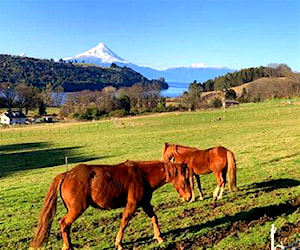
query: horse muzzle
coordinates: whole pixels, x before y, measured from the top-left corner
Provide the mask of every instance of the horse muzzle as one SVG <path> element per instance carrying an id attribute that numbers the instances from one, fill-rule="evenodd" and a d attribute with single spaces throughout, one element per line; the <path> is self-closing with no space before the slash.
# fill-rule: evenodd
<path id="1" fill-rule="evenodd" d="M 184 194 L 186 195 L 182 196 L 182 200 L 186 202 L 189 202 L 191 200 L 192 196 L 191 194 Z"/>

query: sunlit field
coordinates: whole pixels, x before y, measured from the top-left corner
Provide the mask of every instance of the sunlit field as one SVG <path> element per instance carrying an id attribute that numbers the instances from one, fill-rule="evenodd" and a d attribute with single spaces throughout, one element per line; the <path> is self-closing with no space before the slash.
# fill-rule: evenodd
<path id="1" fill-rule="evenodd" d="M 56 123 L 4 129 L 0 129 L 0 172 L 1 176 L 0 189 L 0 249 L 28 249 L 31 241 L 45 194 L 54 177 L 58 174 L 74 167 L 78 163 L 113 164 L 128 160 L 150 160 L 161 159 L 163 143 L 167 142 L 196 147 L 202 149 L 222 145 L 234 152 L 237 162 L 237 183 L 239 191 L 235 193 L 230 193 L 227 186 L 222 200 L 212 203 L 212 194 L 216 184 L 216 180 L 212 173 L 201 177 L 205 200 L 184 204 L 171 184 L 167 184 L 154 192 L 152 203 L 156 212 L 165 242 L 161 244 L 155 243 L 150 219 L 139 209 L 125 231 L 123 243 L 125 249 L 270 249 L 270 227 L 273 223 L 278 228 L 274 238 L 276 244 L 299 246 L 300 229 L 300 99 L 287 100 L 274 100 L 261 103 L 244 104 L 233 108 L 194 112 L 158 114 L 140 117 L 123 118 L 83 123 Z M 72 225 L 71 236 L 75 249 L 114 249 L 114 242 L 120 223 L 122 209 L 106 211 L 90 208 Z M 58 221 L 66 212 L 61 200 L 59 200 L 58 211 L 53 223 L 46 249 L 61 249 L 63 243 L 61 238 Z"/>

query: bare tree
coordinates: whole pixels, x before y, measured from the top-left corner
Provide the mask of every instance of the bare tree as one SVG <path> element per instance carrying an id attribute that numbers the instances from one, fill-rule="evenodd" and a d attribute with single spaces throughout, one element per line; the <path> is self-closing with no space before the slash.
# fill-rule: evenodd
<path id="1" fill-rule="evenodd" d="M 10 83 L 6 82 L 0 84 L 0 91 L 3 96 L 4 101 L 3 102 L 3 107 L 13 108 L 15 105 L 15 101 L 16 95 L 14 90 L 14 86 Z"/>
<path id="2" fill-rule="evenodd" d="M 23 109 L 24 108 L 25 110 L 26 115 L 30 109 L 31 110 L 37 107 L 41 97 L 40 97 L 37 89 L 32 86 L 28 86 L 24 83 L 21 83 L 17 85 L 14 90 L 16 95 L 16 102 L 18 106 L 19 107 Z"/>

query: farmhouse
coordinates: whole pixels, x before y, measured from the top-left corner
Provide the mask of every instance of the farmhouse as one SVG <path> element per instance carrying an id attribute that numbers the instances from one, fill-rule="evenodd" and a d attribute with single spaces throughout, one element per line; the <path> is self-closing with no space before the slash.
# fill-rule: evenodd
<path id="1" fill-rule="evenodd" d="M 20 111 L 7 111 L 0 115 L 0 123 L 3 124 L 11 125 L 14 124 L 25 124 L 26 122 L 26 116 Z"/>
<path id="2" fill-rule="evenodd" d="M 238 105 L 239 105 L 239 102 L 234 100 L 224 100 L 222 104 L 222 106 L 226 108 L 227 107 Z"/>

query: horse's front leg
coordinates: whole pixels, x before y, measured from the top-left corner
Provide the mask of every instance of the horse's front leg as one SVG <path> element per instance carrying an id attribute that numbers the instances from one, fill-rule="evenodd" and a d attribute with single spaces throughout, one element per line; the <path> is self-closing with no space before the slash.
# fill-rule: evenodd
<path id="1" fill-rule="evenodd" d="M 194 177 L 193 179 L 194 174 L 192 173 L 191 172 L 189 178 L 191 187 L 192 197 L 190 201 L 190 202 L 194 202 L 195 201 L 195 197 L 194 184 Z"/>
<path id="2" fill-rule="evenodd" d="M 123 235 L 123 233 L 131 217 L 136 210 L 137 208 L 137 204 L 134 202 L 132 202 L 128 201 L 126 205 L 125 209 L 122 215 L 121 223 L 116 239 L 115 244 L 118 250 L 124 249 L 123 248 L 121 244 Z"/>
<path id="3" fill-rule="evenodd" d="M 200 177 L 200 175 L 195 175 L 196 180 L 197 184 L 200 194 L 200 200 L 203 200 L 203 194 L 201 186 Z"/>
<path id="4" fill-rule="evenodd" d="M 149 200 L 142 205 L 142 207 L 144 211 L 147 215 L 150 219 L 151 218 L 152 223 L 154 232 L 154 238 L 159 242 L 157 243 L 162 243 L 164 241 L 162 237 L 161 238 L 161 233 L 159 228 L 158 221 L 156 214 L 154 213 L 152 205 L 151 205 Z"/>

